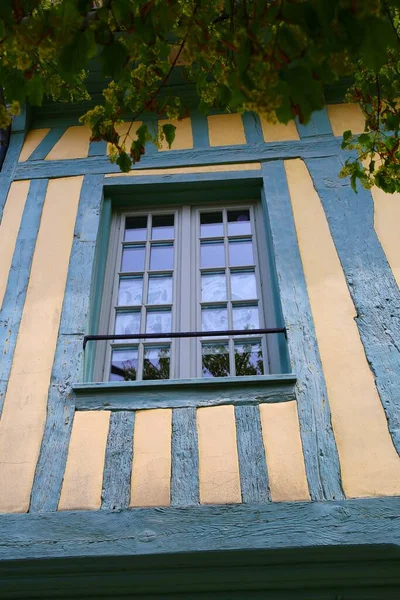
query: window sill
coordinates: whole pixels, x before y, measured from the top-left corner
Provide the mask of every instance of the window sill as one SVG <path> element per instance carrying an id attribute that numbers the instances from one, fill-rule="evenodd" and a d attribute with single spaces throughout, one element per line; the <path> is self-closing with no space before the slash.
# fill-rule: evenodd
<path id="1" fill-rule="evenodd" d="M 114 383 L 108 382 L 77 384 L 73 385 L 77 410 L 136 410 L 160 408 L 173 408 L 202 407 L 232 404 L 237 405 L 287 402 L 295 400 L 294 388 L 296 381 L 296 374 L 290 374 L 203 379 L 165 380 Z"/>

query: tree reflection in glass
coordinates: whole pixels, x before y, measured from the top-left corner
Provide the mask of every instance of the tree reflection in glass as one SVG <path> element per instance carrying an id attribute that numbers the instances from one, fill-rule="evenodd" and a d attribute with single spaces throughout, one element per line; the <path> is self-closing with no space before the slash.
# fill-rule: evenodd
<path id="1" fill-rule="evenodd" d="M 112 381 L 129 381 L 136 380 L 137 374 L 138 354 L 137 349 L 113 349 L 112 356 L 109 380 Z"/>
<path id="2" fill-rule="evenodd" d="M 264 371 L 262 351 L 261 344 L 258 342 L 248 343 L 235 343 L 235 364 L 236 376 L 255 375 L 263 375 Z"/>
<path id="3" fill-rule="evenodd" d="M 229 355 L 228 346 L 224 344 L 212 345 L 207 344 L 202 346 L 202 374 L 204 378 L 217 377 L 226 377 L 230 375 Z"/>
<path id="4" fill-rule="evenodd" d="M 144 354 L 143 373 L 143 380 L 168 379 L 170 378 L 170 348 L 165 346 L 156 348 L 153 347 L 145 348 Z"/>

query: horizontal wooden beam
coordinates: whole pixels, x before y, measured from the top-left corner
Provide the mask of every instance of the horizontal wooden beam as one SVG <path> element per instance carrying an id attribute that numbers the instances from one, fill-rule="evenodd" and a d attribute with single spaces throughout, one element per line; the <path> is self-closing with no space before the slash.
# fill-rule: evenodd
<path id="1" fill-rule="evenodd" d="M 254 377 L 172 380 L 134 382 L 79 384 L 73 386 L 77 410 L 136 410 L 160 408 L 183 408 L 228 405 L 251 405 L 269 402 L 273 403 L 291 401 L 296 400 L 294 389 L 296 377 L 293 373 L 285 375 L 278 375 Z"/>

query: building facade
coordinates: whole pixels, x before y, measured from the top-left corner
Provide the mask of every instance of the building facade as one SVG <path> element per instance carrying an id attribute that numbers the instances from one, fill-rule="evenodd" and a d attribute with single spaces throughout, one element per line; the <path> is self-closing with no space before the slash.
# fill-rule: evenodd
<path id="1" fill-rule="evenodd" d="M 316 598 L 395 598 L 399 596 L 400 490 L 400 199 L 377 190 L 355 192 L 338 175 L 345 156 L 340 147 L 343 130 L 363 131 L 364 122 L 357 106 L 330 103 L 307 124 L 271 125 L 254 114 L 211 114 L 208 118 L 194 111 L 178 124 L 173 149 L 152 147 L 128 175 L 109 162 L 106 144 L 90 142 L 89 130 L 77 121 L 83 107 L 47 106 L 19 117 L 14 123 L 7 154 L 0 176 L 0 513 L 0 582 L 3 598 Z"/>

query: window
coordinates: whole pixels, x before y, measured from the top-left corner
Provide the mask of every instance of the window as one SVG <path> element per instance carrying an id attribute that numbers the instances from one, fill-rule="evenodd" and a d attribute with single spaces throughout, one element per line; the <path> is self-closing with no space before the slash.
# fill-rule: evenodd
<path id="1" fill-rule="evenodd" d="M 271 357 L 275 352 L 276 341 L 256 330 L 276 326 L 273 310 L 272 292 L 268 268 L 267 253 L 262 227 L 257 227 L 259 206 L 253 202 L 216 208 L 198 205 L 115 214 L 113 220 L 100 328 L 102 332 L 127 337 L 99 343 L 97 349 L 97 379 L 118 381 L 167 379 L 201 377 L 205 378 L 268 374 L 271 370 Z M 205 334 L 197 337 L 169 337 L 164 334 L 198 331 Z M 137 334 L 151 334 L 151 339 L 133 339 L 128 337 Z M 231 330 L 242 332 L 234 335 Z"/>

